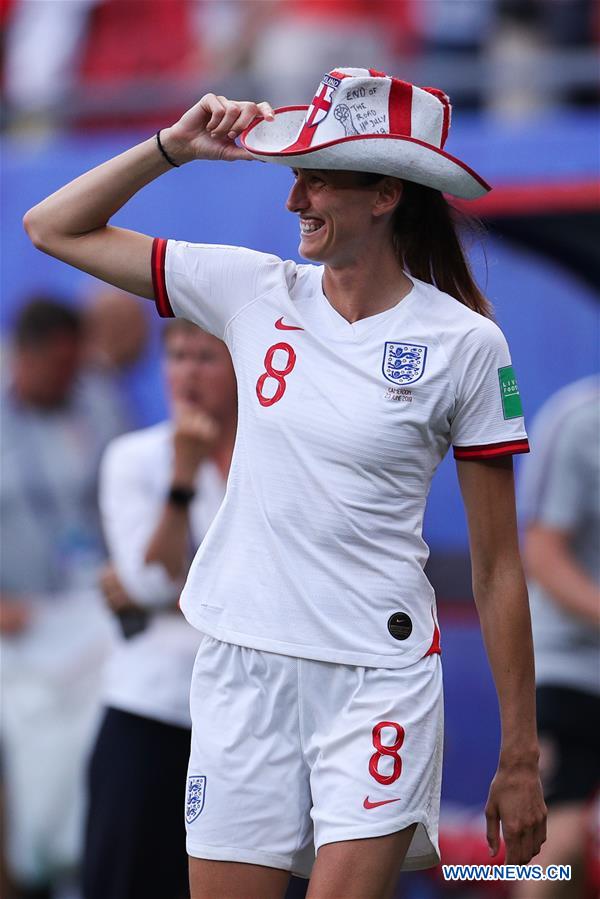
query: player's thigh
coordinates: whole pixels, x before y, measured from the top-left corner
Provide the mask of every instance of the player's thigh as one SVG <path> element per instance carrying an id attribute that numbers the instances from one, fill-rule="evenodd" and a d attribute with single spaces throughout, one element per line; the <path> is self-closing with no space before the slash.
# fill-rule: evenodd
<path id="1" fill-rule="evenodd" d="M 283 899 L 291 875 L 288 871 L 252 864 L 211 860 L 189 857 L 191 899 Z"/>
<path id="2" fill-rule="evenodd" d="M 402 865 L 415 831 L 416 824 L 405 828 L 398 832 L 378 837 L 329 843 L 320 847 L 311 877 L 307 899 L 357 899 L 391 899 Z"/>

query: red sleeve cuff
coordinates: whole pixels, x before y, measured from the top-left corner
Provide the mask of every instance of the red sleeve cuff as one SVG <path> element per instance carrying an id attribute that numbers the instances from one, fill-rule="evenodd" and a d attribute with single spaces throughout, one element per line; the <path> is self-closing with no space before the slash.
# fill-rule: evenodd
<path id="1" fill-rule="evenodd" d="M 169 300 L 166 283 L 165 270 L 165 261 L 167 245 L 167 239 L 155 238 L 152 245 L 151 266 L 155 302 L 159 315 L 164 318 L 175 317 Z"/>
<path id="2" fill-rule="evenodd" d="M 454 459 L 483 459 L 523 453 L 528 453 L 530 450 L 528 438 L 483 445 L 460 447 L 453 446 Z"/>

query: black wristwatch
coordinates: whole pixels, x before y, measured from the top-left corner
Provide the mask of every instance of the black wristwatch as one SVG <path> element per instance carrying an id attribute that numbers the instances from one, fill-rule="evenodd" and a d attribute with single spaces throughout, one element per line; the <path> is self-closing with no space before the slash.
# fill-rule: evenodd
<path id="1" fill-rule="evenodd" d="M 196 492 L 194 488 L 173 484 L 170 488 L 168 493 L 167 500 L 170 504 L 180 508 L 187 508 L 195 496 Z"/>

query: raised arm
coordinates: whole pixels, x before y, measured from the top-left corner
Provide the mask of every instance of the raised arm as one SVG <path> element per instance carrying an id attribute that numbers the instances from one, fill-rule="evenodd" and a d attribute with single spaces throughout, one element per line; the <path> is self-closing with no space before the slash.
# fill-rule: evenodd
<path id="1" fill-rule="evenodd" d="M 152 238 L 144 234 L 110 226 L 108 221 L 142 188 L 172 167 L 159 150 L 157 139 L 153 137 L 80 176 L 29 210 L 24 217 L 24 227 L 37 248 L 98 278 L 139 296 L 153 298 L 150 260 Z M 272 108 L 265 102 L 234 101 L 209 93 L 184 114 L 177 123 L 161 131 L 161 142 L 168 156 L 178 165 L 198 159 L 231 161 L 253 159 L 248 152 L 235 144 L 235 139 L 255 117 L 273 118 Z"/>
<path id="2" fill-rule="evenodd" d="M 474 593 L 485 645 L 496 687 L 500 709 L 502 735 L 498 768 L 490 789 L 486 810 L 488 844 L 493 855 L 498 852 L 500 822 L 507 849 L 506 863 L 524 864 L 537 854 L 545 838 L 546 813 L 538 771 L 539 752 L 536 728 L 533 648 L 527 591 L 519 555 L 511 457 L 493 461 L 457 461 L 458 475 L 468 520 Z"/>

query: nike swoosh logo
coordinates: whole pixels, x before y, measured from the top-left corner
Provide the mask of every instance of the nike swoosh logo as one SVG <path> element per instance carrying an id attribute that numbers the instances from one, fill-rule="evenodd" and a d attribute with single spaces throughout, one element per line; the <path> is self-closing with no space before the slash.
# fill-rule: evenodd
<path id="1" fill-rule="evenodd" d="M 275 328 L 282 330 L 305 330 L 301 327 L 297 326 L 287 325 L 283 323 L 283 317 L 275 322 Z"/>
<path id="2" fill-rule="evenodd" d="M 393 799 L 383 800 L 381 801 L 371 802 L 367 796 L 362 804 L 365 809 L 371 809 L 380 806 L 398 801 L 400 801 L 400 797 Z"/>

